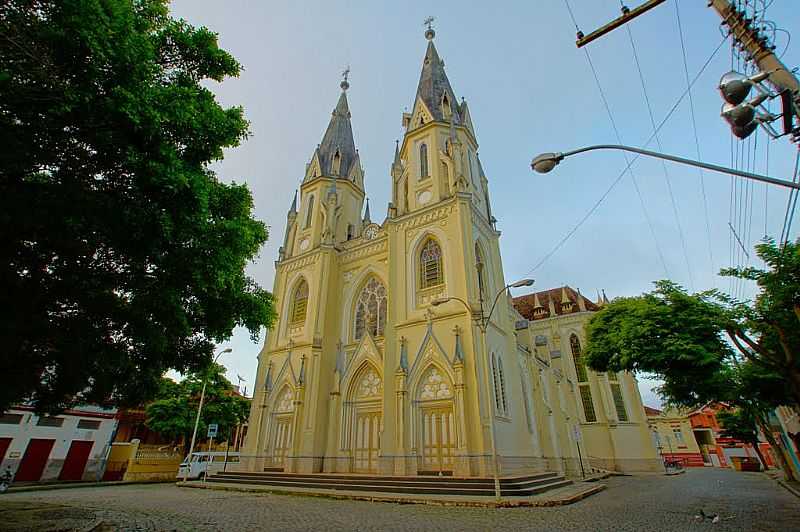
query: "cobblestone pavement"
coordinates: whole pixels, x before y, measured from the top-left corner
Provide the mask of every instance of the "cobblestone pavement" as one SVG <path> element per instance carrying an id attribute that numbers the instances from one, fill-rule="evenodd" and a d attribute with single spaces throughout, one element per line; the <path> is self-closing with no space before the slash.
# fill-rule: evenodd
<path id="1" fill-rule="evenodd" d="M 432 506 L 333 500 L 322 498 L 179 488 L 171 484 L 86 488 L 6 494 L 0 497 L 0 530 L 64 530 L 53 523 L 35 522 L 24 518 L 27 511 L 41 513 L 50 505 L 65 520 L 70 508 L 85 519 L 87 510 L 108 525 L 101 530 L 346 530 L 350 531 L 385 530 L 499 530 L 684 531 L 787 531 L 800 529 L 800 501 L 762 473 L 746 473 L 715 469 L 693 469 L 682 475 L 667 477 L 658 475 L 634 477 L 615 477 L 607 480 L 608 489 L 583 501 L 565 507 L 494 509 Z M 707 514 L 721 514 L 720 523 L 695 519 L 701 508 Z"/>

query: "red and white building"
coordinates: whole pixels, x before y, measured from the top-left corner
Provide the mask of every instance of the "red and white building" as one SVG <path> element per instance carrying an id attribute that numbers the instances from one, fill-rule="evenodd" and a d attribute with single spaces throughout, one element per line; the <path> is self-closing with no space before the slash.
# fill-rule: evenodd
<path id="1" fill-rule="evenodd" d="M 14 482 L 63 481 L 98 480 L 102 478 L 106 460 L 117 425 L 116 410 L 87 405 L 68 410 L 56 416 L 38 416 L 31 407 L 15 406 L 0 415 L 0 474 L 10 469 L 14 476 Z"/>

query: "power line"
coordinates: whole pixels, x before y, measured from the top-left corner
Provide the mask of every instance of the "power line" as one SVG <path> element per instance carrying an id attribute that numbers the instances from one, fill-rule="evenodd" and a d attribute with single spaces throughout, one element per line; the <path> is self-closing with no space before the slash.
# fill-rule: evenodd
<path id="1" fill-rule="evenodd" d="M 663 171 L 672 206 L 673 212 L 681 241 L 683 253 L 686 264 L 691 289 L 694 290 L 693 283 L 693 277 L 684 234 L 681 223 L 676 200 L 674 195 L 668 170 L 665 162 L 661 161 Z M 664 151 L 660 138 L 656 129 L 656 124 L 639 59 L 630 26 L 626 25 L 627 32 L 643 93 L 644 98 L 659 151 Z M 691 93 L 690 89 L 687 89 L 687 93 Z"/>
<path id="2" fill-rule="evenodd" d="M 631 162 L 628 154 L 625 151 L 623 154 L 626 161 L 629 175 L 633 184 L 650 231 L 666 276 L 670 277 L 668 268 L 651 219 L 635 176 L 631 167 Z M 624 144 L 610 108 L 608 101 L 599 79 L 598 75 L 587 48 L 583 48 L 606 111 L 619 144 Z"/>
<path id="3" fill-rule="evenodd" d="M 636 154 L 608 188 L 574 227 L 547 253 L 538 261 L 534 267 L 525 274 L 525 276 L 529 275 L 537 270 L 559 250 L 592 215 L 624 176 L 627 172 L 629 167 L 639 159 L 640 155 Z M 678 99 L 663 119 L 656 129 L 656 134 L 674 113 L 688 93 L 707 68 L 723 45 L 728 40 L 726 35 L 717 46 L 692 80 L 687 89 Z M 647 148 L 656 135 L 654 133 L 642 146 L 642 148 Z M 576 26 L 575 20 L 573 16 L 567 0 L 564 1 Z"/>
<path id="4" fill-rule="evenodd" d="M 705 172 L 699 168 L 700 183 L 703 201 L 705 222 L 706 224 L 709 256 L 712 273 L 712 278 L 716 276 L 714 265 L 713 249 L 711 231 L 711 226 L 708 208 L 708 203 L 704 180 Z M 685 43 L 678 0 L 674 2 L 676 13 L 676 17 L 681 47 L 684 70 L 687 87 L 690 81 Z M 691 119 L 695 144 L 697 159 L 702 160 L 694 106 L 692 93 L 690 89 L 688 95 Z"/>

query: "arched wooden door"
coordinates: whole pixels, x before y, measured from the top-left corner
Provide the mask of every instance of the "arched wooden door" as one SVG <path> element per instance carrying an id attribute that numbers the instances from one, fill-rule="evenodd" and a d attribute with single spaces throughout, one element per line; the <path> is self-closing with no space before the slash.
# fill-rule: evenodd
<path id="1" fill-rule="evenodd" d="M 294 391 L 287 385 L 277 397 L 273 412 L 272 449 L 272 467 L 286 467 L 287 461 L 293 442 L 292 431 L 294 412 Z"/>
<path id="2" fill-rule="evenodd" d="M 454 458 L 456 446 L 456 427 L 453 400 L 453 388 L 449 378 L 442 371 L 435 367 L 431 367 L 425 373 L 420 383 L 417 395 L 418 406 L 419 444 L 421 452 L 421 462 L 418 467 L 419 474 L 452 474 L 454 467 Z"/>

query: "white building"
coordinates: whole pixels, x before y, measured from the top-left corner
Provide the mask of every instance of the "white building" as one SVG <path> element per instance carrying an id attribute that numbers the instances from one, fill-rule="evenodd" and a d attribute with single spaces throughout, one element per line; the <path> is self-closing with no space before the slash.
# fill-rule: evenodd
<path id="1" fill-rule="evenodd" d="M 37 416 L 30 407 L 16 406 L 0 415 L 0 473 L 10 468 L 16 482 L 63 480 L 101 480 L 108 451 L 117 426 L 116 409 L 105 409 L 95 406 L 80 406 L 56 416 Z"/>

